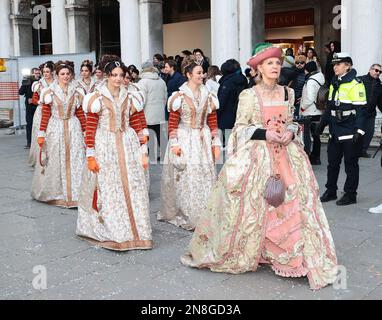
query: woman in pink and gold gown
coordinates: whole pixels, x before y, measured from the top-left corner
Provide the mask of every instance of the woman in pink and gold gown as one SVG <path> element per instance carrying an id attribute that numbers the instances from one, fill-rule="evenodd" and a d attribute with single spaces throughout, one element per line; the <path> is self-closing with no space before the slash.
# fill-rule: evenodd
<path id="1" fill-rule="evenodd" d="M 302 146 L 298 124 L 293 123 L 294 91 L 277 85 L 282 63 L 282 50 L 267 43 L 262 43 L 256 46 L 254 55 L 248 63 L 253 69 L 257 69 L 261 75 L 261 82 L 254 87 L 243 91 L 240 96 L 236 123 L 228 145 L 230 156 L 222 170 L 209 198 L 207 209 L 200 217 L 188 251 L 181 259 L 182 263 L 188 266 L 200 268 L 208 268 L 212 271 L 238 274 L 256 270 L 260 264 L 269 264 L 277 275 L 285 277 L 308 277 L 311 289 L 319 289 L 336 281 L 338 269 L 335 249 L 331 233 L 319 196 L 319 188 L 310 164 Z M 285 188 L 285 198 L 281 205 L 274 207 L 264 197 L 268 179 L 274 175 L 279 175 Z"/>

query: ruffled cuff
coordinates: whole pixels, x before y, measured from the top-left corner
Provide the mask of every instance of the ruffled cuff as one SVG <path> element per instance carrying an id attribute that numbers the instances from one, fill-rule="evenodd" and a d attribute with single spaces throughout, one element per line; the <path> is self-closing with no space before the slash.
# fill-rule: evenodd
<path id="1" fill-rule="evenodd" d="M 87 148 L 86 151 L 86 156 L 87 158 L 91 157 L 95 157 L 95 149 L 93 148 Z"/>
<path id="2" fill-rule="evenodd" d="M 174 147 L 178 147 L 180 146 L 178 142 L 178 139 L 176 138 L 170 138 L 169 140 L 169 144 L 170 148 Z"/>
<path id="3" fill-rule="evenodd" d="M 300 129 L 299 125 L 295 123 L 292 123 L 287 126 L 287 130 L 295 134 L 295 135 L 299 135 L 298 134 L 300 130 Z"/>
<path id="4" fill-rule="evenodd" d="M 140 148 L 141 154 L 148 154 L 148 149 L 147 144 L 143 144 L 143 146 L 142 144 Z"/>
<path id="5" fill-rule="evenodd" d="M 149 131 L 146 127 L 144 130 L 143 128 L 143 135 L 145 136 L 149 136 Z"/>
<path id="6" fill-rule="evenodd" d="M 38 131 L 38 138 L 45 138 L 46 136 L 46 132 L 44 131 L 40 131 L 42 130 Z"/>

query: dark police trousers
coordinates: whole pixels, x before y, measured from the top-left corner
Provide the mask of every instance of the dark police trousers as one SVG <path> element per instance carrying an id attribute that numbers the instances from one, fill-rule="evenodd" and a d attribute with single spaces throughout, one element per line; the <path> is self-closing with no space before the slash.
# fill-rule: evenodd
<path id="1" fill-rule="evenodd" d="M 328 145 L 328 169 L 327 178 L 328 178 L 326 186 L 327 190 L 331 193 L 335 193 L 338 189 L 337 184 L 342 159 L 344 156 L 345 167 L 345 171 L 347 176 L 344 188 L 345 193 L 357 195 L 357 190 L 359 182 L 359 163 L 358 165 L 359 158 L 362 148 L 362 140 L 356 144 L 355 144 L 350 140 L 341 143 L 337 143 L 330 139 Z"/>
<path id="2" fill-rule="evenodd" d="M 32 137 L 31 139 L 32 132 L 33 120 L 35 112 L 37 108 L 38 107 L 32 104 L 26 104 L 26 130 L 27 140 L 27 144 L 30 145 L 31 143 Z"/>

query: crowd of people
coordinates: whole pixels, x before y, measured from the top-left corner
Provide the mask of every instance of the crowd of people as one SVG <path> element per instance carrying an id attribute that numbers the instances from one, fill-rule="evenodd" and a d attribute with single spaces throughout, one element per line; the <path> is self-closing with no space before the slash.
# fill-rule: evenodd
<path id="1" fill-rule="evenodd" d="M 276 274 L 286 277 L 308 277 L 311 289 L 319 289 L 336 281 L 337 260 L 333 241 L 322 203 L 337 199 L 337 181 L 343 156 L 347 175 L 343 197 L 336 203 L 341 206 L 356 203 L 359 174 L 358 158 L 366 153 L 374 133 L 376 107 L 382 108 L 381 64 L 373 64 L 367 76 L 358 77 L 349 54 L 340 52 L 337 43 L 328 44 L 328 62 L 324 70 L 313 47 L 295 56 L 290 48 L 284 55 L 281 49 L 269 43 L 258 43 L 248 63 L 249 68 L 244 71 L 238 61 L 229 58 L 221 67 L 211 65 L 202 50 L 184 51 L 177 57 L 168 57 L 158 54 L 142 64 L 140 72 L 136 66 L 126 66 L 118 56 L 104 55 L 95 67 L 89 60 L 82 62 L 80 79 L 75 80 L 74 65 L 71 61 L 47 62 L 40 66 L 43 77 L 38 80 L 38 70 L 34 70 L 36 80 L 27 91 L 27 83 L 19 91 L 26 95 L 26 103 L 36 106 L 29 116 L 29 131 L 30 163 L 35 169 L 32 185 L 32 198 L 38 201 L 66 208 L 78 207 L 77 235 L 95 245 L 112 250 L 152 249 L 153 245 L 149 211 L 149 151 L 150 129 L 160 145 L 161 124 L 168 122 L 168 143 L 164 157 L 161 186 L 161 208 L 157 219 L 194 232 L 188 251 L 181 259 L 183 265 L 221 272 L 238 273 L 256 270 L 258 264 L 270 264 Z M 329 125 L 328 162 L 328 179 L 325 192 L 321 197 L 311 165 L 321 165 L 321 133 Z M 218 177 L 215 164 L 222 156 L 223 149 L 227 154 L 227 159 Z M 370 212 L 382 212 L 381 205 Z M 219 132 L 232 131 L 229 137 Z"/>

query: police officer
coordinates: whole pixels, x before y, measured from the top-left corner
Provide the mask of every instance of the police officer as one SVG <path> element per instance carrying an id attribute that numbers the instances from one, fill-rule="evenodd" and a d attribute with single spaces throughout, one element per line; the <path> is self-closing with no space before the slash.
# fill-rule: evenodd
<path id="1" fill-rule="evenodd" d="M 352 59 L 348 53 L 335 53 L 333 59 L 335 76 L 331 82 L 327 108 L 317 129 L 317 133 L 321 134 L 326 126 L 329 125 L 328 164 L 326 191 L 321 198 L 321 202 L 328 202 L 337 199 L 337 183 L 343 156 L 344 158 L 346 174 L 347 176 L 344 188 L 345 193 L 341 199 L 336 202 L 339 207 L 356 203 L 357 190 L 359 182 L 359 168 L 358 161 L 362 151 L 362 138 L 365 134 L 364 130 L 365 120 L 367 115 L 366 108 L 367 102 L 366 97 L 365 86 L 357 76 L 356 70 L 352 69 L 353 63 Z"/>

